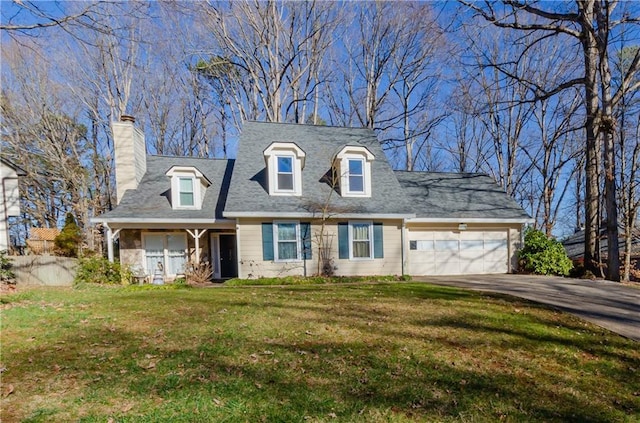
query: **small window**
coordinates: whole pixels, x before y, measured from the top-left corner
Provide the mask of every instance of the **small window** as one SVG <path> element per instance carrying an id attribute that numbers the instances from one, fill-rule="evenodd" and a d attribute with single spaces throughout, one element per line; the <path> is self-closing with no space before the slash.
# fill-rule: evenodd
<path id="1" fill-rule="evenodd" d="M 364 193 L 364 160 L 360 159 L 348 159 L 348 179 L 349 183 L 348 192 L 353 193 Z"/>
<path id="2" fill-rule="evenodd" d="M 274 260 L 278 261 L 291 261 L 300 260 L 299 224 L 296 222 L 278 222 L 274 224 L 274 238 L 276 246 L 275 251 L 276 255 Z"/>
<path id="3" fill-rule="evenodd" d="M 293 191 L 294 187 L 294 178 L 293 157 L 289 156 L 277 156 L 277 181 L 278 185 L 277 189 L 280 191 Z"/>
<path id="4" fill-rule="evenodd" d="M 373 258 L 372 251 L 372 227 L 371 223 L 365 222 L 359 222 L 350 224 L 351 240 L 351 248 L 352 258 L 364 258 L 368 259 Z"/>
<path id="5" fill-rule="evenodd" d="M 184 178 L 180 177 L 179 180 L 179 196 L 180 206 L 185 207 L 190 207 L 195 205 L 194 190 L 194 182 L 193 178 Z"/>

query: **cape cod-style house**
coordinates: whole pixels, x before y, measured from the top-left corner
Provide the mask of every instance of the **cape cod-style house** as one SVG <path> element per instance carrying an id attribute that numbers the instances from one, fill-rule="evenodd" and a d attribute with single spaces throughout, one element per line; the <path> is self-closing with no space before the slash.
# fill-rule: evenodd
<path id="1" fill-rule="evenodd" d="M 119 237 L 120 261 L 150 274 L 160 268 L 169 279 L 182 273 L 187 262 L 211 262 L 215 278 L 241 277 L 246 278 L 317 274 L 323 271 L 339 275 L 416 275 L 506 273 L 514 271 L 517 265 L 516 252 L 521 242 L 523 226 L 532 220 L 488 175 L 461 173 L 401 172 L 392 169 L 373 131 L 368 129 L 274 123 L 247 122 L 243 126 L 236 159 L 215 159 L 151 156 L 146 155 L 144 136 L 130 117 L 112 124 L 115 146 L 117 207 L 93 220 L 106 228 L 111 260 L 113 239 Z"/>

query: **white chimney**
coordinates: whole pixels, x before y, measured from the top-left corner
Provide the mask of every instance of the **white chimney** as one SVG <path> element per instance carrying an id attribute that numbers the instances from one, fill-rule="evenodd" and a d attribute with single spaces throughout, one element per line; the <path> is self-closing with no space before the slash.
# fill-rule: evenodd
<path id="1" fill-rule="evenodd" d="M 145 138 L 143 132 L 135 127 L 135 118 L 127 115 L 122 115 L 119 122 L 112 122 L 112 130 L 114 142 L 115 158 L 116 194 L 116 204 L 119 204 L 126 190 L 131 189 L 136 189 L 139 183 L 146 171 L 146 149 Z"/>

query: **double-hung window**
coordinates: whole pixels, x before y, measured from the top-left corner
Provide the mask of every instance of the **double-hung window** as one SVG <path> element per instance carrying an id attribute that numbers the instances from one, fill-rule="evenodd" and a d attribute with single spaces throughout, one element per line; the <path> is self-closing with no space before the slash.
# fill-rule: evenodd
<path id="1" fill-rule="evenodd" d="M 364 171 L 364 159 L 348 159 L 348 193 L 357 193 L 362 194 L 365 192 Z"/>
<path id="2" fill-rule="evenodd" d="M 383 228 L 384 226 L 381 222 L 363 221 L 351 221 L 347 222 L 338 222 L 338 259 L 361 260 L 367 260 L 384 258 Z"/>
<path id="3" fill-rule="evenodd" d="M 294 191 L 294 156 L 277 156 L 277 191 Z"/>
<path id="4" fill-rule="evenodd" d="M 274 240 L 276 245 L 275 252 L 276 256 L 275 261 L 283 261 L 300 260 L 300 239 L 299 232 L 300 230 L 298 222 L 275 222 L 273 227 L 274 229 Z"/>
<path id="5" fill-rule="evenodd" d="M 193 207 L 195 204 L 194 181 L 194 178 L 186 177 L 178 177 L 179 185 L 179 202 L 180 207 Z"/>
<path id="6" fill-rule="evenodd" d="M 373 235 L 372 222 L 356 222 L 349 225 L 350 239 L 350 245 L 351 259 L 369 259 L 373 258 L 373 250 L 372 245 Z"/>
<path id="7" fill-rule="evenodd" d="M 312 258 L 311 237 L 311 226 L 310 222 L 287 221 L 262 222 L 262 240 L 263 260 L 268 261 L 278 261 L 282 262 L 308 260 Z"/>

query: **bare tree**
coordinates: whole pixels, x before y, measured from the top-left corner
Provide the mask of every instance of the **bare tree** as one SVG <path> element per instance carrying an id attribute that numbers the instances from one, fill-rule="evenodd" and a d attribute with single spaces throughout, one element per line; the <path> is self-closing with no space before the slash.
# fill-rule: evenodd
<path id="1" fill-rule="evenodd" d="M 236 67 L 240 77 L 231 81 L 230 89 L 234 93 L 232 97 L 240 108 L 241 119 L 256 119 L 261 117 L 265 120 L 274 122 L 295 121 L 300 123 L 306 120 L 307 104 L 317 111 L 317 88 L 323 82 L 320 73 L 323 63 L 324 54 L 331 44 L 331 38 L 336 22 L 331 3 L 309 2 L 290 3 L 270 1 L 266 2 L 247 2 L 201 4 L 201 12 L 205 23 L 213 35 L 217 45 L 212 50 L 212 56 L 224 57 L 232 66 Z"/>
<path id="2" fill-rule="evenodd" d="M 579 86 L 584 89 L 584 105 L 586 113 L 585 127 L 586 137 L 586 186 L 585 199 L 586 203 L 585 266 L 594 272 L 597 266 L 598 210 L 599 189 L 598 180 L 598 158 L 600 147 L 604 145 L 605 199 L 607 216 L 608 258 L 608 279 L 619 280 L 618 229 L 615 178 L 615 164 L 613 152 L 613 134 L 615 129 L 612 116 L 613 106 L 620 100 L 621 92 L 611 93 L 611 75 L 609 61 L 609 51 L 614 32 L 621 25 L 639 22 L 639 17 L 623 12 L 618 19 L 614 18 L 614 11 L 618 2 L 606 0 L 577 0 L 572 10 L 526 1 L 504 0 L 500 2 L 469 3 L 462 2 L 477 13 L 483 19 L 498 27 L 522 32 L 533 35 L 532 44 L 553 36 L 574 39 L 576 51 L 581 51 L 584 66 L 581 74 L 551 86 L 545 86 L 503 67 L 496 63 L 496 67 L 500 72 L 529 87 L 531 94 L 529 101 L 546 99 L 570 87 Z M 634 57 L 623 79 L 629 83 L 640 68 L 640 50 Z M 639 89 L 639 83 L 628 88 Z"/>
<path id="3" fill-rule="evenodd" d="M 14 44 L 3 48 L 3 62 L 7 68 L 3 74 L 2 113 L 2 153 L 26 171 L 27 175 L 21 181 L 21 200 L 26 217 L 30 224 L 45 227 L 56 227 L 60 219 L 68 212 L 72 212 L 78 219 L 79 226 L 83 229 L 89 228 L 88 175 L 82 163 L 87 158 L 86 127 L 79 123 L 79 110 L 67 101 L 62 85 L 54 83 L 53 74 L 46 60 L 42 60 L 42 55 L 36 54 L 37 46 L 26 49 Z"/>

